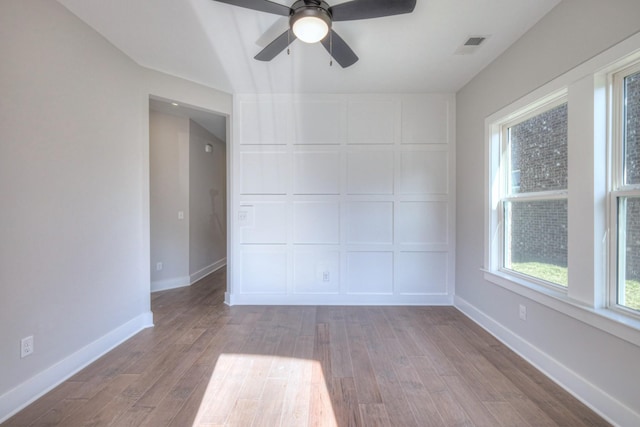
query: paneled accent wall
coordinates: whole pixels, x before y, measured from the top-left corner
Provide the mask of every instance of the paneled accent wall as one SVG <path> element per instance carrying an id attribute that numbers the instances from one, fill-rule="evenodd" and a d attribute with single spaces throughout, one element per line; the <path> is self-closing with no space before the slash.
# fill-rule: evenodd
<path id="1" fill-rule="evenodd" d="M 454 176 L 454 95 L 239 95 L 234 98 L 232 161 L 233 226 L 232 241 L 233 260 L 228 302 L 237 304 L 452 304 L 453 293 L 455 189 Z"/>

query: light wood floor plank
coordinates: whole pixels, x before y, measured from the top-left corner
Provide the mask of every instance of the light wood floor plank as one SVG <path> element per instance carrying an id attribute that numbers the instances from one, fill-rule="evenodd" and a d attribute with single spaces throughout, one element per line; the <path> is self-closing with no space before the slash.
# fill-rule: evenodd
<path id="1" fill-rule="evenodd" d="M 498 421 L 495 418 L 489 411 L 486 406 L 484 406 L 465 379 L 459 376 L 447 376 L 442 378 L 450 391 L 451 390 L 452 396 L 466 412 L 476 427 L 493 427 L 499 425 Z"/>
<path id="2" fill-rule="evenodd" d="M 145 407 L 134 407 L 136 406 L 130 408 L 119 417 L 114 420 L 109 426 L 126 427 L 141 427 L 143 423 L 149 416 L 153 408 Z M 161 425 L 160 423 L 155 425 Z"/>
<path id="3" fill-rule="evenodd" d="M 353 377 L 358 391 L 358 399 L 360 403 L 370 403 L 374 404 L 382 402 L 374 370 L 373 370 L 361 325 L 354 323 L 347 324 L 347 332 L 351 363 L 352 363 L 354 373 Z"/>
<path id="4" fill-rule="evenodd" d="M 193 393 L 203 380 L 211 375 L 212 368 L 204 365 L 196 365 L 191 367 L 180 379 L 163 399 L 155 407 L 149 407 L 134 405 L 118 419 L 113 425 L 125 424 L 130 421 L 122 421 L 125 420 L 139 420 L 137 425 L 150 427 L 168 425 L 171 421 L 182 408 Z M 147 408 L 146 417 L 141 414 L 141 408 Z"/>
<path id="5" fill-rule="evenodd" d="M 70 414 L 80 410 L 82 406 L 83 406 L 87 403 L 88 399 L 64 399 L 48 411 L 42 416 L 38 418 L 28 426 L 36 427 L 55 426 L 61 424 L 62 420 Z"/>
<path id="6" fill-rule="evenodd" d="M 286 393 L 284 397 L 281 422 L 282 426 L 305 426 L 308 422 L 308 417 L 310 402 L 310 393 L 313 363 L 308 360 L 292 358 L 287 359 L 289 375 Z"/>
<path id="7" fill-rule="evenodd" d="M 283 413 L 284 399 L 288 385 L 286 379 L 276 378 L 268 378 L 264 387 L 257 411 L 257 415 L 252 425 L 258 427 L 268 427 L 279 426 L 282 418 Z"/>
<path id="8" fill-rule="evenodd" d="M 386 409 L 386 405 L 382 404 L 361 404 L 359 407 L 362 421 L 362 425 L 370 427 L 388 427 L 392 426 L 389 415 Z"/>
<path id="9" fill-rule="evenodd" d="M 70 392 L 76 388 L 78 383 L 72 383 L 68 381 L 61 384 L 45 395 L 31 404 L 28 408 L 30 410 L 24 410 L 12 417 L 9 421 L 13 427 L 21 427 L 28 426 L 34 422 L 34 421 L 48 412 L 60 402 L 68 396 Z"/>
<path id="10" fill-rule="evenodd" d="M 60 425 L 76 426 L 91 425 L 95 414 L 101 413 L 101 410 L 111 403 L 111 401 L 119 396 L 121 392 L 134 383 L 139 375 L 123 374 L 117 376 L 111 381 L 98 393 L 74 411 L 72 411 L 60 421 Z"/>
<path id="11" fill-rule="evenodd" d="M 249 399 L 241 399 L 243 398 L 237 400 L 236 404 L 231 413 L 225 425 L 228 427 L 243 427 L 252 426 L 254 421 L 258 415 L 259 405 L 260 404 L 259 400 Z"/>
<path id="12" fill-rule="evenodd" d="M 381 339 L 377 332 L 377 328 L 362 327 L 365 329 L 366 343 L 369 350 L 370 359 L 375 373 L 382 400 L 387 414 L 392 425 L 408 426 L 416 426 L 420 425 L 414 416 L 404 390 L 396 372 L 396 367 L 403 364 L 410 363 L 392 332 L 383 335 L 389 338 Z M 363 408 L 367 408 L 374 404 L 361 406 L 361 413 Z"/>
<path id="13" fill-rule="evenodd" d="M 505 427 L 529 427 L 531 426 L 523 416 L 512 406 L 507 402 L 485 402 L 484 404 L 498 421 L 500 426 Z"/>
<path id="14" fill-rule="evenodd" d="M 359 392 L 354 378 L 337 378 L 333 377 L 328 382 L 328 389 L 334 414 L 336 421 L 339 426 L 358 426 L 363 425 L 360 415 L 359 400 Z"/>

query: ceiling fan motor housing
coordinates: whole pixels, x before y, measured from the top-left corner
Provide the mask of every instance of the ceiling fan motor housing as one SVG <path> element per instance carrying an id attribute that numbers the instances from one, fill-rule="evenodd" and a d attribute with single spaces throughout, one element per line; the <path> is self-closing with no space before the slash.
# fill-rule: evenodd
<path id="1" fill-rule="evenodd" d="M 329 11 L 329 6 L 325 1 L 303 0 L 297 0 L 291 7 L 291 13 L 289 21 L 290 26 L 293 30 L 295 23 L 306 18 L 318 19 L 326 24 L 328 30 L 331 30 L 332 22 L 331 15 Z"/>

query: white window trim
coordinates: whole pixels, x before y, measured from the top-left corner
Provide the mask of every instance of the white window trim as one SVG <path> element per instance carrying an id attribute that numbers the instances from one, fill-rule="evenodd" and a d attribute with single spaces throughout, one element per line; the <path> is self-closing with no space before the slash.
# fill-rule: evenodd
<path id="1" fill-rule="evenodd" d="M 491 147 L 500 147 L 500 125 L 510 120 L 517 119 L 527 107 L 542 106 L 558 96 L 561 91 L 568 91 L 570 101 L 572 97 L 571 89 L 575 86 L 584 91 L 577 98 L 589 99 L 594 103 L 589 119 L 584 126 L 593 125 L 593 129 L 587 129 L 591 134 L 592 140 L 603 146 L 601 139 L 606 139 L 607 132 L 599 121 L 606 121 L 606 108 L 600 106 L 601 101 L 606 100 L 606 76 L 613 70 L 640 59 L 640 34 L 636 34 L 537 89 L 486 118 L 485 126 L 485 249 L 483 271 L 485 280 L 620 338 L 640 346 L 640 318 L 608 307 L 605 284 L 610 270 L 604 268 L 610 258 L 610 244 L 605 224 L 589 236 L 595 245 L 592 263 L 603 266 L 601 278 L 598 269 L 591 273 L 592 283 L 583 283 L 572 290 L 571 273 L 568 292 L 542 285 L 534 281 L 500 271 L 500 259 L 498 250 L 500 243 L 499 202 L 501 193 L 499 180 L 493 179 L 499 171 L 499 157 Z M 594 216 L 598 218 L 610 216 L 611 206 L 605 200 L 607 196 L 602 194 L 603 203 L 594 204 Z M 603 164 L 592 165 L 599 175 L 608 168 L 606 161 L 602 159 Z M 584 92 L 585 87 L 590 87 L 592 91 L 590 95 Z M 571 139 L 571 112 L 569 135 Z M 572 184 L 569 175 L 569 192 Z M 572 246 L 570 237 L 569 245 L 570 251 Z"/>
<path id="2" fill-rule="evenodd" d="M 640 184 L 625 184 L 624 179 L 625 164 L 624 153 L 624 110 L 621 105 L 624 98 L 624 79 L 629 75 L 640 72 L 640 59 L 629 64 L 630 60 L 624 59 L 617 68 L 610 69 L 607 76 L 607 82 L 611 92 L 608 97 L 609 111 L 608 123 L 609 127 L 608 135 L 611 159 L 610 164 L 610 189 L 608 200 L 608 226 L 610 230 L 609 263 L 607 306 L 612 310 L 624 315 L 640 318 L 640 313 L 617 303 L 619 291 L 618 283 L 625 278 L 620 279 L 618 273 L 626 263 L 625 252 L 619 252 L 619 242 L 618 223 L 627 221 L 619 217 L 619 205 L 618 201 L 620 197 L 640 197 Z"/>
<path id="3" fill-rule="evenodd" d="M 498 270 L 506 276 L 510 276 L 539 285 L 566 292 L 566 288 L 561 285 L 531 276 L 526 275 L 505 267 L 501 264 L 511 264 L 507 260 L 508 256 L 505 250 L 506 237 L 505 232 L 506 228 L 504 215 L 505 209 L 504 204 L 508 202 L 566 200 L 568 199 L 568 189 L 521 193 L 511 193 L 509 180 L 512 172 L 510 168 L 511 148 L 509 141 L 509 129 L 532 118 L 545 113 L 568 102 L 566 88 L 544 98 L 541 103 L 536 103 L 516 112 L 514 119 L 510 116 L 506 120 L 495 122 L 496 130 L 500 131 L 500 142 L 498 164 L 498 174 L 500 182 L 499 188 L 501 193 L 498 208 L 498 227 L 499 239 L 497 243 L 499 248 L 496 254 L 499 258 L 497 262 L 499 266 Z"/>
<path id="4" fill-rule="evenodd" d="M 563 88 L 548 95 L 493 122 L 489 125 L 490 139 L 488 147 L 491 167 L 491 177 L 497 177 L 491 184 L 493 188 L 491 201 L 490 224 L 494 225 L 491 251 L 485 254 L 488 258 L 485 263 L 489 271 L 499 272 L 506 277 L 512 276 L 520 281 L 530 282 L 539 285 L 564 290 L 563 286 L 518 273 L 502 266 L 502 261 L 505 257 L 504 248 L 504 202 L 529 200 L 529 201 L 566 200 L 568 193 L 567 189 L 525 193 L 509 194 L 507 180 L 510 171 L 503 171 L 502 168 L 508 168 L 509 150 L 507 133 L 509 128 L 567 102 L 567 89 Z"/>

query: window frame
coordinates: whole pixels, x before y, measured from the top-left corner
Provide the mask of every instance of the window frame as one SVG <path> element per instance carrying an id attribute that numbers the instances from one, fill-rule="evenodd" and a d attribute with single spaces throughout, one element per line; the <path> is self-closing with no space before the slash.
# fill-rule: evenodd
<path id="1" fill-rule="evenodd" d="M 566 88 L 564 88 L 516 110 L 511 114 L 492 123 L 494 146 L 490 149 L 501 153 L 493 160 L 497 163 L 498 185 L 497 194 L 493 193 L 496 198 L 492 203 L 496 206 L 497 228 L 494 232 L 497 236 L 496 247 L 491 251 L 489 264 L 493 270 L 503 275 L 534 286 L 547 288 L 562 293 L 566 293 L 567 286 L 551 282 L 515 271 L 506 267 L 507 251 L 505 206 L 509 202 L 568 200 L 568 188 L 557 190 L 540 191 L 525 193 L 512 193 L 509 187 L 509 181 L 513 172 L 510 162 L 510 148 L 509 132 L 510 128 L 555 108 L 568 102 L 568 96 Z"/>
<path id="2" fill-rule="evenodd" d="M 607 76 L 609 94 L 607 98 L 608 106 L 608 122 L 609 128 L 608 143 L 611 159 L 609 177 L 610 181 L 608 199 L 608 226 L 610 238 L 609 255 L 610 253 L 607 286 L 607 308 L 627 316 L 640 318 L 640 310 L 636 310 L 618 303 L 618 299 L 621 292 L 620 283 L 625 280 L 626 268 L 626 253 L 620 249 L 625 242 L 626 232 L 621 238 L 620 225 L 627 222 L 622 216 L 620 205 L 621 199 L 640 198 L 640 184 L 625 184 L 625 148 L 626 142 L 624 129 L 625 115 L 624 81 L 626 77 L 633 74 L 640 73 L 640 59 L 631 60 L 625 59 L 618 67 L 611 70 Z"/>

